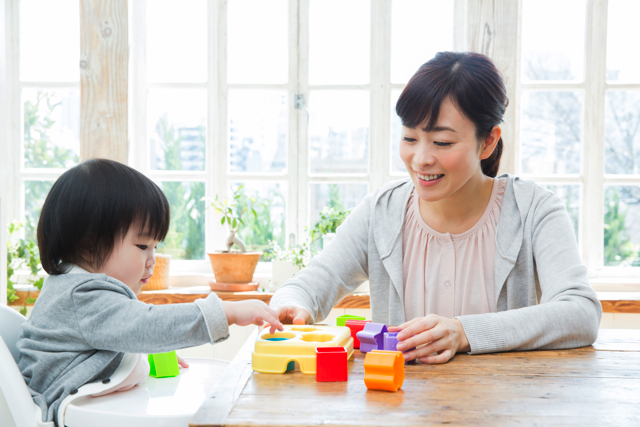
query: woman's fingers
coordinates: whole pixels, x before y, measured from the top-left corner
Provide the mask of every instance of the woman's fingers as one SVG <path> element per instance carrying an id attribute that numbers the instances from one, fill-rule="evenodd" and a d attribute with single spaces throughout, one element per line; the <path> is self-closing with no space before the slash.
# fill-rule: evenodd
<path id="1" fill-rule="evenodd" d="M 419 358 L 419 361 L 426 364 L 439 364 L 446 363 L 454 357 L 455 353 L 450 349 L 446 349 L 448 350 L 441 351 L 439 354 L 426 356 Z"/>
<path id="2" fill-rule="evenodd" d="M 389 332 L 399 332 L 412 325 L 422 320 L 424 318 L 416 318 L 397 326 L 391 326 L 388 328 Z"/>
<path id="3" fill-rule="evenodd" d="M 291 306 L 283 306 L 281 307 L 276 307 L 274 311 L 275 311 L 275 317 L 280 320 L 284 324 L 290 324 L 303 325 L 309 323 L 311 317 L 309 312 L 305 309 L 301 307 Z"/>
<path id="4" fill-rule="evenodd" d="M 430 353 L 423 353 L 422 350 L 431 352 L 438 351 L 432 348 L 431 348 L 434 343 L 440 340 L 445 336 L 441 328 L 434 328 L 413 336 L 404 341 L 398 343 L 397 348 L 400 351 L 405 351 L 416 347 L 423 346 L 419 349 L 411 351 L 413 352 L 420 351 L 421 355 L 428 354 Z"/>
<path id="5" fill-rule="evenodd" d="M 423 318 L 418 318 L 416 322 L 405 328 L 402 332 L 398 333 L 397 337 L 399 341 L 403 341 L 407 340 L 416 335 L 429 330 L 435 327 L 440 321 L 440 317 L 435 315 L 430 315 Z M 415 345 L 408 345 L 412 343 L 408 343 L 405 348 L 411 348 L 417 344 L 413 343 Z M 429 342 L 434 340 L 436 338 L 432 338 Z M 425 342 L 420 342 L 422 343 L 416 343 L 419 345 Z"/>

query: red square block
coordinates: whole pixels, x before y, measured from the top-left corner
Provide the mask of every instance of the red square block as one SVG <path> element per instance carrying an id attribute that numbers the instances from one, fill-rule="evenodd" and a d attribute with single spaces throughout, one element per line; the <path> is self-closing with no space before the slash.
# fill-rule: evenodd
<path id="1" fill-rule="evenodd" d="M 347 366 L 347 350 L 343 347 L 320 347 L 316 349 L 316 380 L 319 382 L 346 381 L 348 380 Z"/>
<path id="2" fill-rule="evenodd" d="M 360 342 L 356 334 L 364 329 L 365 324 L 371 322 L 371 320 L 349 320 L 345 322 L 345 326 L 349 327 L 351 331 L 351 335 L 354 340 L 354 349 L 360 349 Z"/>

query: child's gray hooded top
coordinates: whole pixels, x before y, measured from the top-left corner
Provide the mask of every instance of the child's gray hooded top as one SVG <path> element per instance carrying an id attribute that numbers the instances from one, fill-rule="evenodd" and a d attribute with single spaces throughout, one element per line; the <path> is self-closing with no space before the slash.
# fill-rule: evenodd
<path id="1" fill-rule="evenodd" d="M 23 324 L 22 335 L 16 346 L 22 352 L 18 365 L 36 404 L 42 409 L 43 421 L 57 420 L 57 409 L 64 398 L 84 384 L 109 378 L 118 367 L 125 353 L 156 353 L 225 340 L 229 334 L 227 321 L 220 299 L 214 293 L 193 303 L 156 306 L 138 301 L 134 293 L 123 283 L 104 274 L 79 273 L 51 276 L 46 279 L 40 295 L 27 322 Z"/>
<path id="2" fill-rule="evenodd" d="M 495 280 L 498 313 L 459 316 L 473 354 L 514 350 L 573 348 L 592 344 L 597 337 L 602 309 L 596 293 L 588 281 L 586 268 L 581 262 L 572 226 L 564 204 L 556 195 L 530 181 L 507 175 L 508 180 L 496 233 Z M 276 293 L 270 302 L 271 306 L 298 305 L 309 311 L 313 321 L 326 318 L 332 307 L 366 280 L 370 280 L 370 296 L 373 321 L 397 326 L 405 321 L 404 302 L 402 241 L 404 218 L 408 199 L 415 186 L 409 178 L 389 183 L 364 199 L 347 218 L 328 247 L 293 278 L 286 282 Z"/>

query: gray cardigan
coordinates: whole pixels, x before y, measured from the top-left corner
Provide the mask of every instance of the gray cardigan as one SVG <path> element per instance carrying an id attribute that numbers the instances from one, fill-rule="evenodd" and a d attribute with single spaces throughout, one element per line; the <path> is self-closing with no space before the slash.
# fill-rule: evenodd
<path id="1" fill-rule="evenodd" d="M 531 181 L 507 175 L 508 181 L 496 232 L 495 281 L 498 313 L 459 316 L 470 345 L 472 354 L 517 350 L 573 348 L 592 344 L 597 337 L 602 308 L 595 292 L 588 281 L 586 268 L 581 262 L 573 229 L 564 204 L 556 195 Z M 346 219 L 327 248 L 277 291 L 271 301 L 271 306 L 294 305 L 303 307 L 311 313 L 312 321 L 326 318 L 333 307 L 366 280 L 370 280 L 370 297 L 373 321 L 393 325 L 405 322 L 403 278 L 402 245 L 404 215 L 409 196 L 414 187 L 410 178 L 388 183 L 381 189 L 367 196 Z"/>
<path id="2" fill-rule="evenodd" d="M 57 410 L 61 402 L 74 390 L 87 383 L 109 378 L 119 366 L 125 353 L 156 353 L 225 340 L 229 334 L 227 321 L 220 299 L 213 293 L 205 299 L 198 299 L 193 303 L 156 306 L 138 301 L 134 293 L 123 283 L 104 274 L 80 274 L 53 275 L 46 279 L 40 295 L 28 320 L 23 324 L 21 337 L 16 346 L 22 352 L 18 365 L 36 404 L 42 409 L 43 421 L 57 420 Z"/>

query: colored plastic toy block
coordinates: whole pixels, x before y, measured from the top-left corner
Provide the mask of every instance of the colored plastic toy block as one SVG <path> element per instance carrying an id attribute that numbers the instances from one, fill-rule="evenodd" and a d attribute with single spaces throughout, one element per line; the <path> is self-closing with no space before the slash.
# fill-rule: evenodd
<path id="1" fill-rule="evenodd" d="M 360 342 L 357 337 L 357 333 L 361 331 L 367 323 L 371 323 L 371 320 L 347 320 L 345 326 L 351 330 L 351 335 L 354 340 L 354 348 L 359 349 L 360 347 Z"/>
<path id="2" fill-rule="evenodd" d="M 351 320 L 365 320 L 366 318 L 362 316 L 359 316 L 346 314 L 342 316 L 337 317 L 336 324 L 338 326 L 346 326 L 346 321 Z"/>
<path id="3" fill-rule="evenodd" d="M 342 347 L 320 347 L 315 349 L 316 353 L 316 380 L 319 382 L 346 381 L 348 380 L 347 364 L 348 359 L 346 350 Z"/>
<path id="4" fill-rule="evenodd" d="M 383 334 L 383 350 L 392 351 L 397 351 L 398 340 L 397 337 L 398 332 L 387 332 Z M 411 361 L 405 361 L 405 364 L 411 364 L 415 363 L 415 359 Z M 415 347 L 406 351 L 410 351 L 415 349 Z"/>
<path id="5" fill-rule="evenodd" d="M 180 371 L 178 363 L 177 356 L 175 351 L 170 351 L 172 352 L 153 354 L 149 354 L 148 359 L 150 367 L 150 376 L 157 378 L 174 377 L 180 375 Z"/>
<path id="6" fill-rule="evenodd" d="M 367 323 L 364 327 L 362 331 L 356 333 L 356 335 L 360 342 L 360 352 L 366 353 L 375 350 L 383 350 L 384 346 L 383 341 L 383 334 L 388 331 L 386 325 L 377 323 Z"/>
<path id="7" fill-rule="evenodd" d="M 335 347 L 344 347 L 347 354 L 347 359 L 353 355 L 353 339 L 350 334 L 350 329 L 346 327 L 325 326 L 317 325 L 284 325 L 284 331 L 271 334 L 266 330 L 257 337 L 252 355 L 252 367 L 254 371 L 265 373 L 284 373 L 297 362 L 303 374 L 316 374 L 316 348 Z"/>
<path id="8" fill-rule="evenodd" d="M 366 387 L 373 390 L 383 390 L 395 392 L 402 387 L 405 375 L 404 368 L 404 360 L 402 352 L 396 351 L 374 350 L 366 354 L 364 362 L 365 375 L 364 380 Z"/>

